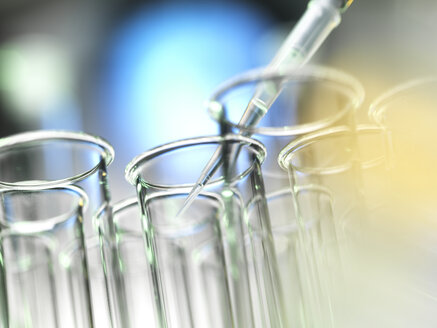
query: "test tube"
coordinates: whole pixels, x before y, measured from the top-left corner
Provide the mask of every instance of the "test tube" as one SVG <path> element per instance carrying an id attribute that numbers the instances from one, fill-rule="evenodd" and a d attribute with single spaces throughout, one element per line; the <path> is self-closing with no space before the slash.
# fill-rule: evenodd
<path id="1" fill-rule="evenodd" d="M 89 204 L 84 214 L 84 233 L 87 240 L 98 235 L 92 224 L 92 216 L 98 208 L 109 201 L 110 197 L 107 179 L 107 167 L 113 161 L 114 151 L 111 145 L 101 138 L 82 133 L 75 132 L 46 130 L 21 133 L 0 139 L 0 189 L 8 190 L 12 189 L 41 190 L 62 185 L 73 185 L 82 188 L 87 195 Z M 92 293 L 93 308 L 102 308 L 95 313 L 102 315 L 96 320 L 102 325 L 108 327 L 112 325 L 108 299 L 108 295 L 101 290 L 95 289 Z M 103 276 L 103 266 L 99 265 Z M 111 224 L 109 216 L 106 223 Z"/>
<path id="2" fill-rule="evenodd" d="M 278 163 L 289 174 L 290 186 L 292 191 L 305 186 L 318 185 L 328 189 L 333 199 L 333 207 L 334 223 L 337 233 L 342 235 L 345 229 L 345 225 L 359 226 L 365 223 L 364 219 L 368 208 L 375 205 L 371 203 L 377 199 L 371 194 L 378 191 L 371 190 L 366 186 L 370 171 L 384 164 L 385 158 L 382 140 L 382 130 L 374 125 L 360 125 L 355 129 L 343 126 L 325 129 L 296 139 L 288 144 L 279 154 Z M 356 216 L 349 216 L 352 212 Z"/>
<path id="3" fill-rule="evenodd" d="M 380 127 L 384 132 L 385 143 L 387 159 L 385 176 L 389 175 L 391 188 L 395 188 L 401 202 L 400 196 L 409 198 L 408 204 L 413 204 L 411 196 L 420 203 L 426 199 L 431 199 L 435 193 L 433 181 L 434 171 L 434 165 L 437 161 L 433 151 L 434 145 L 433 141 L 437 135 L 433 126 L 437 117 L 434 109 L 437 102 L 436 92 L 437 88 L 437 77 L 425 77 L 409 81 L 395 87 L 384 93 L 371 104 L 369 112 L 370 119 Z M 401 195 L 404 190 L 409 192 Z M 388 195 L 387 191 L 386 200 Z"/>
<path id="4" fill-rule="evenodd" d="M 146 200 L 144 205 L 148 210 L 148 216 L 154 231 L 154 240 L 157 252 L 156 257 L 157 265 L 160 271 L 160 282 L 164 292 L 165 305 L 168 312 L 167 323 L 169 327 L 222 327 L 233 326 L 231 302 L 226 276 L 226 268 L 218 218 L 223 214 L 223 206 L 215 195 L 201 194 L 187 213 L 175 219 L 176 211 L 187 193 L 170 192 L 163 192 L 154 195 Z"/>
<path id="5" fill-rule="evenodd" d="M 416 325 L 423 327 L 431 327 L 436 325 L 436 320 L 432 313 L 436 306 L 435 302 L 437 290 L 433 276 L 437 267 L 437 259 L 435 249 L 435 240 L 437 229 L 434 213 L 436 209 L 435 199 L 437 195 L 435 186 L 436 176 L 435 168 L 437 161 L 435 142 L 437 136 L 435 125 L 437 114 L 435 110 L 437 102 L 437 76 L 425 76 L 410 80 L 393 87 L 383 93 L 372 102 L 369 111 L 370 120 L 377 124 L 383 131 L 386 160 L 381 168 L 373 173 L 372 187 L 379 190 L 380 205 L 374 215 L 374 221 L 378 223 L 379 230 L 390 237 L 392 251 L 384 257 L 397 265 L 393 270 L 403 274 L 395 273 L 402 283 L 401 288 L 391 288 L 398 291 L 397 300 L 404 300 L 396 309 L 401 316 L 403 326 Z"/>
<path id="6" fill-rule="evenodd" d="M 381 235 L 381 223 L 375 213 L 383 213 L 379 211 L 381 193 L 371 188 L 375 186 L 375 173 L 382 169 L 386 160 L 382 131 L 380 127 L 373 125 L 360 125 L 353 131 L 346 127 L 334 127 L 303 136 L 293 141 L 280 153 L 279 162 L 282 168 L 288 171 L 298 218 L 309 209 L 313 211 L 324 207 L 325 200 L 319 196 L 305 199 L 299 195 L 302 189 L 316 186 L 324 189 L 329 196 L 332 215 L 320 217 L 318 233 L 303 235 L 308 239 L 307 243 L 320 245 L 318 253 L 312 254 L 312 249 L 307 251 L 315 260 L 315 268 L 323 268 L 316 271 L 315 281 L 323 282 L 321 290 L 322 295 L 327 295 L 326 302 L 330 307 L 324 311 L 331 316 L 331 326 L 347 327 L 352 326 L 359 320 L 373 326 L 379 321 L 367 313 L 360 317 L 358 309 L 365 303 L 372 307 L 383 309 L 378 316 L 380 322 L 393 319 L 393 308 L 399 306 L 394 286 L 401 287 L 395 282 L 401 275 L 386 281 L 388 272 L 394 274 L 397 263 L 396 257 L 390 258 L 388 249 L 395 244 L 390 234 Z M 377 299 L 362 301 L 368 297 L 374 297 L 383 284 L 385 296 Z M 368 280 L 372 280 L 361 297 L 356 297 L 356 293 Z M 392 296 L 396 300 L 387 302 Z"/>
<path id="7" fill-rule="evenodd" d="M 287 172 L 282 170 L 277 161 L 280 151 L 288 144 L 297 138 L 329 128 L 337 127 L 351 131 L 351 144 L 353 140 L 355 125 L 355 112 L 363 101 L 364 93 L 362 86 L 355 78 L 343 72 L 331 68 L 319 66 L 309 66 L 296 70 L 291 70 L 282 72 L 259 70 L 246 73 L 227 82 L 214 93 L 209 104 L 209 111 L 213 119 L 229 130 L 242 134 L 250 134 L 265 145 L 267 152 L 267 157 L 262 167 L 262 171 L 265 184 L 267 198 L 285 189 L 291 188 Z M 246 127 L 239 124 L 242 109 L 252 96 L 255 89 L 262 81 L 280 81 L 282 87 L 280 92 L 269 110 L 256 127 Z M 285 201 L 281 212 L 269 206 L 269 210 L 284 218 L 284 222 L 295 209 L 294 201 L 290 197 L 287 209 Z"/>
<path id="8" fill-rule="evenodd" d="M 88 266 L 85 254 L 86 250 L 84 241 L 83 224 L 83 213 L 87 203 L 86 193 L 75 187 L 57 187 L 52 189 L 38 190 L 1 190 L 0 229 L 0 237 L 2 265 L 5 276 L 0 287 L 3 291 L 2 295 L 6 296 L 5 304 L 7 304 L 6 315 L 1 317 L 2 327 L 91 327 L 95 324 L 92 311 Z M 73 258 L 67 257 L 66 253 L 72 248 L 76 249 L 77 257 Z"/>
<path id="9" fill-rule="evenodd" d="M 280 72 L 265 70 L 256 70 L 245 73 L 230 80 L 217 89 L 211 97 L 208 107 L 210 117 L 232 132 L 252 136 L 263 143 L 267 150 L 267 156 L 262 166 L 262 170 L 267 193 L 274 192 L 288 186 L 288 176 L 278 165 L 277 160 L 279 153 L 286 145 L 297 137 L 329 127 L 340 126 L 347 126 L 353 129 L 355 125 L 355 112 L 362 102 L 364 95 L 363 86 L 353 77 L 336 69 L 319 66 L 308 66 L 297 70 L 287 70 Z M 281 82 L 281 89 L 265 116 L 259 122 L 257 126 L 248 127 L 238 124 L 245 105 L 251 98 L 254 91 L 261 82 Z"/>
<path id="10" fill-rule="evenodd" d="M 203 137 L 177 141 L 151 150 L 135 158 L 126 169 L 126 177 L 130 183 L 136 186 L 143 218 L 143 228 L 147 252 L 155 285 L 155 297 L 157 301 L 158 317 L 162 327 L 178 327 L 174 317 L 183 316 L 176 321 L 189 322 L 189 326 L 204 326 L 205 322 L 201 313 L 211 313 L 216 306 L 227 314 L 214 324 L 209 321 L 207 326 L 266 327 L 275 324 L 280 327 L 278 314 L 279 304 L 270 311 L 260 306 L 255 307 L 268 314 L 266 322 L 258 322 L 254 320 L 253 301 L 260 299 L 251 294 L 251 283 L 255 284 L 259 287 L 255 291 L 266 290 L 275 295 L 274 280 L 273 248 L 265 204 L 263 184 L 260 165 L 265 155 L 263 145 L 246 137 L 229 135 L 224 137 Z M 223 171 L 217 171 L 203 191 L 183 213 L 178 212 L 198 176 L 199 172 L 216 150 L 218 145 L 224 148 L 236 146 L 241 147 L 241 152 L 232 168 L 228 167 L 224 159 Z M 247 248 L 243 240 L 251 233 L 246 223 L 247 205 L 250 201 L 257 209 L 257 222 L 263 223 L 262 254 L 267 268 L 257 276 L 257 281 L 249 281 L 247 258 L 255 255 Z M 217 277 L 217 272 L 223 275 L 220 289 L 188 288 L 195 275 L 185 270 L 192 270 L 190 262 L 197 247 L 196 254 L 207 261 L 207 271 Z M 208 309 L 197 311 L 192 302 L 185 301 L 189 298 L 197 299 L 214 290 L 217 295 L 206 302 L 197 302 L 204 306 L 208 305 Z M 172 264 L 175 268 L 166 272 L 178 272 L 179 277 L 170 279 L 163 267 Z M 169 239 L 175 239 L 176 245 L 168 246 L 163 242 Z M 216 253 L 213 257 L 204 255 L 212 250 Z M 222 307 L 229 301 L 230 311 Z M 212 238 L 209 247 L 205 237 Z M 192 236 L 192 241 L 186 240 L 185 235 Z M 195 231 L 199 231 L 199 238 L 194 236 Z M 181 309 L 181 304 L 186 304 L 187 308 Z M 205 244 L 200 249 L 198 243 Z M 225 271 L 216 271 L 219 267 Z M 176 287 L 168 289 L 167 285 Z M 172 279 L 179 284 L 174 285 Z"/>
<path id="11" fill-rule="evenodd" d="M 119 202 L 110 207 L 103 206 L 96 215 L 95 220 L 96 225 L 99 229 L 100 243 L 95 247 L 101 249 L 103 254 L 106 248 L 111 242 L 107 239 L 112 237 L 107 234 L 106 227 L 104 223 L 108 214 L 105 212 L 110 210 L 113 219 L 116 234 L 117 258 L 122 276 L 124 288 L 124 297 L 126 304 L 126 311 L 124 314 L 123 322 L 127 323 L 131 328 L 139 327 L 143 327 L 146 322 L 151 327 L 159 327 L 155 320 L 155 315 L 153 299 L 153 288 L 151 284 L 150 273 L 145 251 L 143 240 L 143 231 L 141 225 L 141 213 L 137 198 L 133 197 Z M 114 285 L 108 289 L 117 288 L 117 282 L 108 278 L 107 283 Z M 104 262 L 108 259 L 104 257 Z"/>
<path id="12" fill-rule="evenodd" d="M 98 137 L 78 132 L 42 130 L 18 134 L 0 139 L 0 188 L 5 189 L 21 188 L 37 190 L 62 185 L 76 185 L 83 189 L 89 198 L 89 206 L 84 214 L 85 234 L 88 238 L 96 234 L 92 225 L 92 216 L 99 207 L 110 199 L 109 190 L 107 183 L 107 166 L 111 164 L 114 158 L 114 150 L 108 142 Z"/>
<path id="13" fill-rule="evenodd" d="M 309 60 L 329 34 L 341 21 L 341 14 L 347 10 L 354 0 L 313 0 L 308 3 L 307 8 L 303 15 L 292 30 L 278 51 L 276 55 L 268 66 L 269 72 L 283 72 L 283 70 L 293 70 L 301 67 Z M 281 91 L 282 85 L 281 80 L 265 80 L 258 84 L 256 89 L 241 109 L 245 108 L 238 125 L 248 128 L 257 126 L 259 122 L 265 115 L 275 101 Z M 217 161 L 220 153 L 220 148 L 213 155 L 210 160 L 202 170 L 181 210 L 181 213 L 202 189 L 216 169 L 219 164 Z M 243 135 L 250 136 L 250 134 L 243 133 Z"/>
<path id="14" fill-rule="evenodd" d="M 281 212 L 290 208 L 290 201 L 294 197 L 289 187 L 279 191 L 274 194 L 270 194 L 267 200 L 270 211 L 273 239 L 275 246 L 279 277 L 279 283 L 282 288 L 282 295 L 284 307 L 284 320 L 286 327 L 317 327 L 322 325 L 327 327 L 331 324 L 325 313 L 329 303 L 327 296 L 327 290 L 323 290 L 317 274 L 324 278 L 328 278 L 321 275 L 327 270 L 328 261 L 323 261 L 323 257 L 331 259 L 331 254 L 335 252 L 333 243 L 323 230 L 326 223 L 332 220 L 331 196 L 328 191 L 321 187 L 313 186 L 308 186 L 298 191 L 298 199 L 305 199 L 309 206 L 302 208 L 299 213 L 296 207 L 285 217 Z M 252 212 L 250 209 L 248 216 L 250 222 Z M 323 235 L 315 237 L 323 231 Z"/>

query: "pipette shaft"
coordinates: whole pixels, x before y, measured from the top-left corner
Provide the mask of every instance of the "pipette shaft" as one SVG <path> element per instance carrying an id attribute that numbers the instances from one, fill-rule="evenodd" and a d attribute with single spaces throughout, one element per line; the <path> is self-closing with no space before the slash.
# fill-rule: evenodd
<path id="1" fill-rule="evenodd" d="M 267 68 L 279 72 L 284 69 L 298 68 L 305 64 L 313 55 L 330 33 L 341 21 L 339 5 L 342 3 L 336 0 L 312 0 L 308 5 L 307 9 L 292 31 L 288 36 Z M 271 81 L 267 81 L 258 86 L 243 115 L 239 123 L 240 126 L 245 127 L 256 126 L 268 110 L 280 92 L 280 86 L 277 82 Z"/>

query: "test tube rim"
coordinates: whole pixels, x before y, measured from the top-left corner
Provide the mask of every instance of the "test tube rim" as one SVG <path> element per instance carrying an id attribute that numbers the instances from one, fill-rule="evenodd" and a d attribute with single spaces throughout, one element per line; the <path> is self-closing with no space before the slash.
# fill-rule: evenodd
<path id="1" fill-rule="evenodd" d="M 292 198 L 294 193 L 298 195 L 299 193 L 304 192 L 318 191 L 330 196 L 331 194 L 330 190 L 322 185 L 310 184 L 300 186 L 294 186 L 293 191 L 291 188 L 287 187 L 269 193 L 265 196 L 267 203 L 275 200 L 280 197 L 286 196 Z M 272 225 L 272 231 L 273 235 L 281 235 L 290 233 L 298 230 L 298 224 L 296 218 L 296 222 L 289 222 L 276 225 Z M 314 225 L 317 220 L 312 220 L 307 223 L 308 227 Z M 249 203 L 246 207 L 248 212 L 249 213 L 253 204 Z"/>
<path id="2" fill-rule="evenodd" d="M 385 127 L 385 119 L 384 114 L 385 114 L 390 103 L 397 100 L 400 97 L 408 93 L 417 88 L 420 88 L 429 84 L 433 83 L 437 83 L 437 76 L 426 76 L 413 79 L 397 85 L 391 88 L 384 92 L 379 96 L 370 104 L 368 112 L 368 116 L 370 120 L 380 126 Z M 436 89 L 437 91 L 437 84 Z"/>
<path id="3" fill-rule="evenodd" d="M 25 132 L 5 137 L 0 139 L 0 154 L 3 150 L 7 150 L 15 146 L 32 145 L 36 145 L 40 142 L 44 142 L 53 140 L 89 144 L 100 150 L 101 157 L 107 167 L 114 161 L 115 151 L 111 144 L 103 138 L 82 132 L 77 132 L 61 130 L 37 130 L 35 131 Z M 64 185 L 73 184 L 84 179 L 97 171 L 101 164 L 101 160 L 96 165 L 88 170 L 77 174 L 73 176 L 54 180 L 36 180 L 13 182 L 0 181 L 0 188 L 20 190 L 39 190 Z"/>
<path id="4" fill-rule="evenodd" d="M 107 219 L 105 215 L 105 211 L 111 211 L 111 215 L 116 226 L 118 221 L 116 216 L 119 212 L 136 205 L 139 207 L 138 197 L 133 196 L 121 200 L 112 204 L 108 203 L 104 203 L 98 208 L 93 216 L 93 223 L 97 231 L 100 224 L 104 223 L 103 221 Z M 138 207 L 138 214 L 140 217 L 140 211 Z"/>
<path id="5" fill-rule="evenodd" d="M 292 165 L 292 158 L 297 155 L 294 152 L 299 149 L 305 147 L 321 138 L 344 134 L 345 133 L 370 133 L 377 132 L 382 133 L 382 128 L 374 124 L 360 124 L 355 129 L 345 126 L 338 126 L 321 130 L 295 139 L 284 147 L 280 152 L 278 158 L 278 164 L 284 171 L 288 171 L 291 165 L 296 171 L 303 173 L 327 175 L 340 172 L 349 169 L 352 164 L 347 164 L 330 167 L 322 169 L 309 167 L 305 168 Z M 362 168 L 366 168 L 371 167 L 384 161 L 384 155 L 361 163 Z"/>
<path id="6" fill-rule="evenodd" d="M 41 220 L 33 221 L 24 220 L 17 222 L 12 222 L 3 220 L 3 216 L 0 217 L 0 230 L 8 229 L 8 234 L 32 235 L 46 233 L 60 225 L 66 224 L 76 216 L 76 213 L 79 215 L 83 215 L 87 208 L 89 203 L 89 198 L 83 189 L 76 186 L 71 185 L 67 186 L 60 186 L 43 189 L 31 189 L 27 190 L 19 189 L 8 189 L 0 190 L 0 195 L 10 193 L 35 193 L 58 192 L 65 192 L 73 194 L 78 197 L 77 203 L 66 213 L 62 213 L 49 218 L 45 218 Z M 77 210 L 79 207 L 83 210 L 78 213 Z"/>
<path id="7" fill-rule="evenodd" d="M 228 134 L 223 136 L 217 135 L 196 137 L 192 138 L 182 139 L 161 145 L 151 149 L 137 156 L 130 161 L 126 167 L 125 172 L 125 178 L 131 185 L 135 186 L 137 183 L 137 179 L 139 179 L 141 183 L 148 187 L 152 187 L 158 189 L 171 190 L 178 189 L 190 190 L 195 186 L 195 182 L 183 184 L 173 184 L 175 185 L 153 183 L 142 178 L 137 174 L 138 166 L 149 160 L 159 156 L 164 153 L 172 151 L 184 147 L 188 147 L 211 144 L 212 145 L 216 144 L 218 148 L 223 141 L 227 141 L 242 142 L 247 145 L 254 146 L 257 158 L 261 165 L 266 157 L 267 153 L 265 146 L 260 142 L 254 139 L 234 134 Z M 208 182 L 209 186 L 215 185 L 222 182 L 224 178 L 220 178 L 213 181 Z M 251 170 L 252 166 L 245 170 L 245 174 L 241 174 L 239 178 L 244 178 Z"/>
<path id="8" fill-rule="evenodd" d="M 307 65 L 300 68 L 290 68 L 279 70 L 261 67 L 240 74 L 222 83 L 210 97 L 207 103 L 208 107 L 220 103 L 220 98 L 234 88 L 247 84 L 267 80 L 277 80 L 286 79 L 286 81 L 309 81 L 317 79 L 329 81 L 339 84 L 347 85 L 351 88 L 348 92 L 351 101 L 352 110 L 356 110 L 362 104 L 365 94 L 364 88 L 360 82 L 354 77 L 347 73 L 332 67 L 317 65 Z M 350 110 L 348 106 L 334 116 L 319 120 L 315 122 L 289 126 L 273 127 L 249 127 L 241 125 L 224 118 L 224 123 L 234 129 L 245 132 L 252 135 L 275 136 L 296 136 L 316 131 L 328 126 L 342 117 Z M 211 118 L 216 121 L 219 119 L 213 115 L 208 111 Z"/>
<path id="9" fill-rule="evenodd" d="M 225 206 L 222 198 L 218 195 L 214 193 L 202 191 L 198 196 L 201 196 L 203 200 L 213 201 L 216 203 L 218 211 L 218 217 L 209 217 L 207 221 L 199 221 L 197 217 L 193 216 L 188 216 L 188 220 L 184 218 L 184 224 L 180 223 L 175 227 L 168 224 L 164 225 L 157 224 L 153 224 L 154 233 L 158 235 L 162 238 L 168 238 L 173 239 L 176 233 L 179 237 L 184 237 L 191 236 L 194 226 L 198 229 L 207 225 L 213 224 L 213 220 L 217 219 L 223 215 Z M 188 189 L 182 188 L 184 189 L 162 191 L 154 193 L 147 201 L 165 198 L 175 196 L 180 196 L 182 201 L 190 194 Z M 199 197 L 196 198 L 198 201 Z"/>
<path id="10" fill-rule="evenodd" d="M 138 218 L 129 217 L 130 220 L 140 220 L 141 214 L 139 201 L 137 197 L 130 197 L 119 201 L 108 207 L 104 205 L 99 208 L 96 212 L 94 219 L 97 225 L 104 223 L 105 217 L 105 210 L 111 210 L 114 222 L 117 226 L 118 221 L 117 214 L 133 206 L 138 207 Z M 177 231 L 182 237 L 184 230 L 190 230 L 193 225 L 196 225 L 197 221 L 193 218 L 191 218 L 190 223 L 176 229 L 174 231 L 167 226 L 161 226 L 154 224 L 154 231 L 162 237 L 168 234 L 170 235 Z M 161 191 L 155 193 L 148 198 L 148 201 L 172 196 L 182 196 L 181 199 L 185 199 L 189 193 L 189 187 L 180 189 Z M 213 200 L 219 204 L 219 208 L 223 211 L 224 206 L 223 200 L 214 193 L 202 191 L 199 195 L 207 199 Z M 130 233 L 137 236 L 137 231 L 126 230 L 122 233 Z"/>

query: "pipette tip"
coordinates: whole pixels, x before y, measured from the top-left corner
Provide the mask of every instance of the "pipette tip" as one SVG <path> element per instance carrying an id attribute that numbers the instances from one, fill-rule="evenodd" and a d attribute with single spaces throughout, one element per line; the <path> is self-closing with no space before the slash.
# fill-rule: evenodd
<path id="1" fill-rule="evenodd" d="M 176 215 L 176 218 L 178 218 L 182 216 L 185 212 L 191 205 L 197 196 L 199 195 L 203 188 L 203 185 L 201 184 L 196 184 L 196 186 L 192 188 L 192 189 L 187 197 L 184 201 L 183 205 L 182 206 L 179 210 Z"/>

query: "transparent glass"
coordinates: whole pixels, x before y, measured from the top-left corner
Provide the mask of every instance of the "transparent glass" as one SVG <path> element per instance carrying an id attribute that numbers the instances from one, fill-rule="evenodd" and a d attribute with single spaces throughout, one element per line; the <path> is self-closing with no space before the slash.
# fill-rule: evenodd
<path id="1" fill-rule="evenodd" d="M 279 163 L 289 173 L 291 190 L 293 194 L 296 207 L 297 219 L 301 217 L 304 208 L 318 209 L 325 208 L 328 202 L 333 215 L 321 215 L 317 221 L 324 226 L 316 226 L 319 233 L 308 235 L 308 244 L 319 245 L 319 259 L 308 250 L 315 262 L 321 261 L 324 270 L 318 272 L 316 276 L 323 284 L 313 284 L 315 290 L 321 293 L 327 292 L 329 302 L 324 302 L 324 315 L 330 315 L 331 327 L 355 327 L 359 322 L 371 327 L 398 326 L 398 317 L 408 318 L 398 313 L 414 313 L 419 307 L 415 305 L 407 305 L 413 292 L 407 286 L 412 283 L 407 277 L 409 273 L 407 256 L 411 251 L 407 249 L 405 241 L 401 241 L 400 228 L 393 221 L 387 226 L 388 213 L 383 205 L 385 181 L 378 178 L 380 172 L 385 170 L 387 162 L 383 129 L 374 125 L 359 125 L 355 131 L 344 127 L 330 128 L 298 138 L 289 144 L 280 154 Z M 325 190 L 326 197 L 315 196 L 305 200 L 298 197 L 301 190 L 310 187 Z M 363 307 L 371 309 L 363 312 Z"/>
<path id="2" fill-rule="evenodd" d="M 320 66 L 309 66 L 299 69 L 286 70 L 281 72 L 271 71 L 263 69 L 252 71 L 236 77 L 222 85 L 211 97 L 208 107 L 211 117 L 220 124 L 233 132 L 252 137 L 262 142 L 267 150 L 267 156 L 262 168 L 267 192 L 274 192 L 288 185 L 287 176 L 279 167 L 277 163 L 277 158 L 281 150 L 296 137 L 325 128 L 335 126 L 354 126 L 355 112 L 362 102 L 365 93 L 360 83 L 350 75 L 334 69 Z M 260 107 L 265 106 L 266 111 L 256 126 L 241 125 L 240 120 L 245 109 L 259 84 L 267 84 L 273 86 L 277 89 L 277 95 L 270 104 L 258 103 Z"/>
<path id="3" fill-rule="evenodd" d="M 437 294 L 437 289 L 433 276 L 437 266 L 437 258 L 435 250 L 435 240 L 437 229 L 435 217 L 437 192 L 435 187 L 437 156 L 435 141 L 437 137 L 435 126 L 437 119 L 437 77 L 431 76 L 408 81 L 392 88 L 373 101 L 370 107 L 369 118 L 382 129 L 386 159 L 383 166 L 373 174 L 373 188 L 379 190 L 379 205 L 372 213 L 372 220 L 379 223 L 377 227 L 388 237 L 391 252 L 386 251 L 384 259 L 390 259 L 390 263 L 397 264 L 391 270 L 397 272 L 397 284 L 391 287 L 392 294 L 397 293 L 397 300 L 408 299 L 408 303 L 398 301 L 396 310 L 401 313 L 402 327 L 414 325 L 424 327 L 432 327 L 436 325 L 436 319 L 432 314 Z M 383 245 L 387 247 L 387 237 Z M 394 317 L 394 311 L 390 311 L 391 316 Z"/>
<path id="4" fill-rule="evenodd" d="M 281 306 L 276 297 L 275 274 L 276 267 L 269 220 L 264 197 L 264 189 L 260 166 L 265 156 L 264 148 L 260 143 L 246 137 L 229 135 L 225 137 L 202 137 L 178 141 L 156 148 L 137 157 L 126 167 L 126 179 L 136 186 L 143 217 L 143 228 L 147 252 L 155 285 L 155 295 L 160 323 L 162 327 L 197 326 L 226 327 L 281 327 L 278 312 Z M 184 211 L 180 211 L 200 172 L 219 146 L 224 150 L 222 154 L 223 164 L 221 170 L 216 171 L 202 191 Z M 241 149 L 239 155 L 231 166 L 226 158 L 228 149 L 237 146 Z M 256 215 L 251 224 L 247 224 L 247 204 L 256 207 Z M 258 269 L 252 280 L 248 270 L 248 260 L 256 264 Z M 191 264 L 194 254 L 203 259 L 196 265 Z M 198 274 L 194 269 L 205 270 L 201 279 L 195 279 Z M 263 300 L 272 308 L 267 308 L 258 300 Z M 252 233 L 255 226 L 259 239 Z M 212 278 L 217 281 L 213 283 L 207 283 Z M 206 289 L 204 283 L 212 287 Z M 206 297 L 208 301 L 199 301 Z"/>
<path id="5" fill-rule="evenodd" d="M 435 163 L 437 163 L 437 156 L 434 150 L 437 133 L 433 123 L 437 120 L 437 113 L 435 109 L 437 102 L 437 76 L 409 81 L 386 92 L 373 102 L 370 107 L 369 113 L 370 119 L 383 129 L 385 137 L 385 143 L 387 158 L 387 170 L 384 175 L 390 174 L 392 188 L 397 190 L 399 202 L 405 196 L 409 204 L 413 204 L 411 200 L 416 200 L 423 205 L 423 201 L 434 199 L 436 191 L 433 181 L 435 174 Z"/>
<path id="6" fill-rule="evenodd" d="M 382 137 L 382 132 L 379 127 L 370 125 L 361 125 L 354 129 L 342 126 L 326 129 L 301 137 L 289 143 L 279 154 L 278 163 L 288 173 L 290 181 L 289 183 L 291 190 L 308 185 L 319 185 L 328 189 L 335 199 L 334 214 L 337 219 L 344 218 L 351 209 L 361 205 L 366 206 L 367 202 L 364 196 L 363 186 L 364 180 L 363 173 L 371 168 L 382 164 L 385 158 Z"/>
<path id="7" fill-rule="evenodd" d="M 57 187 L 52 189 L 23 191 L 9 190 L 0 192 L 1 201 L 0 218 L 0 242 L 2 278 L 0 282 L 3 309 L 0 321 L 3 327 L 93 327 L 93 318 L 89 280 L 89 275 L 83 229 L 83 214 L 87 201 L 86 195 L 78 187 L 65 188 Z M 67 254 L 73 247 L 78 254 L 77 258 L 71 258 Z"/>
<path id="8" fill-rule="evenodd" d="M 240 75 L 222 85 L 211 97 L 208 107 L 210 115 L 220 126 L 223 133 L 231 132 L 252 137 L 262 142 L 267 150 L 267 156 L 262 168 L 265 185 L 266 195 L 269 200 L 279 193 L 286 193 L 290 188 L 288 175 L 278 166 L 277 159 L 280 151 L 290 142 L 300 136 L 334 126 L 343 126 L 353 129 L 355 125 L 355 111 L 361 104 L 365 93 L 360 83 L 349 75 L 337 70 L 325 67 L 315 66 L 308 66 L 300 69 L 290 69 L 279 72 L 266 69 L 257 70 Z M 275 229 L 275 222 L 286 221 L 296 208 L 291 197 L 282 202 L 281 210 L 274 208 L 268 203 L 269 211 L 275 214 L 272 229 Z M 256 118 L 257 124 L 250 126 L 242 115 L 249 103 L 257 106 L 259 111 L 264 116 Z M 267 103 L 253 97 L 256 93 L 260 86 L 272 88 L 276 96 Z M 217 161 L 211 160 L 209 164 L 210 168 L 218 166 Z M 284 321 L 288 314 L 283 313 Z"/>
<path id="9" fill-rule="evenodd" d="M 270 195 L 267 200 L 270 211 L 272 229 L 279 274 L 279 283 L 284 291 L 282 295 L 285 309 L 284 314 L 284 326 L 289 327 L 330 327 L 330 318 L 323 311 L 330 303 L 330 296 L 327 289 L 323 289 L 322 285 L 329 285 L 328 267 L 337 263 L 338 255 L 330 229 L 332 218 L 331 197 L 328 191 L 319 187 L 309 186 L 304 188 L 300 188 L 296 193 L 300 203 L 307 206 L 300 206 L 299 213 L 296 206 L 286 217 L 280 213 L 289 208 L 293 196 L 291 190 L 287 188 Z M 249 211 L 249 221 L 253 212 Z M 314 206 L 315 202 L 320 206 Z"/>
<path id="10" fill-rule="evenodd" d="M 89 204 L 84 214 L 84 232 L 87 239 L 98 234 L 92 225 L 92 216 L 102 204 L 109 202 L 110 196 L 107 181 L 107 166 L 113 161 L 114 153 L 112 146 L 100 138 L 83 133 L 60 131 L 35 131 L 23 133 L 0 139 L 0 190 L 39 190 L 64 185 L 74 185 L 83 189 L 89 200 Z M 109 309 L 103 310 L 103 307 L 107 306 L 107 296 L 100 291 L 93 291 L 93 307 L 102 308 L 98 313 L 103 315 L 96 320 L 104 326 L 110 326 L 111 322 Z M 103 266 L 99 267 L 103 275 Z M 110 224 L 110 218 L 108 218 L 108 224 Z"/>
<path id="11" fill-rule="evenodd" d="M 82 188 L 88 196 L 90 204 L 85 215 L 85 232 L 87 236 L 94 233 L 91 223 L 92 215 L 104 202 L 109 200 L 106 168 L 114 160 L 114 151 L 111 145 L 101 138 L 82 133 L 62 131 L 45 131 L 27 132 L 0 139 L 0 189 L 42 189 L 62 185 L 76 185 Z"/>
<path id="12" fill-rule="evenodd" d="M 100 246 L 104 254 L 105 250 L 111 243 L 110 241 L 111 235 L 108 236 L 105 227 L 104 221 L 108 215 L 106 211 L 112 211 L 111 215 L 113 219 L 116 234 L 117 262 L 120 267 L 121 275 L 121 282 L 108 279 L 108 282 L 113 286 L 108 290 L 112 290 L 122 284 L 124 294 L 112 295 L 110 297 L 124 297 L 122 304 L 126 304 L 125 309 L 119 308 L 119 320 L 126 327 L 143 327 L 146 322 L 149 327 L 159 327 L 155 321 L 155 315 L 153 297 L 153 288 L 151 284 L 150 272 L 145 251 L 143 239 L 143 232 L 141 224 L 141 213 L 137 198 L 133 197 L 119 202 L 110 207 L 105 206 L 100 209 L 95 218 L 96 224 L 99 228 Z M 111 259 L 104 257 L 105 267 L 111 264 L 105 262 Z"/>

